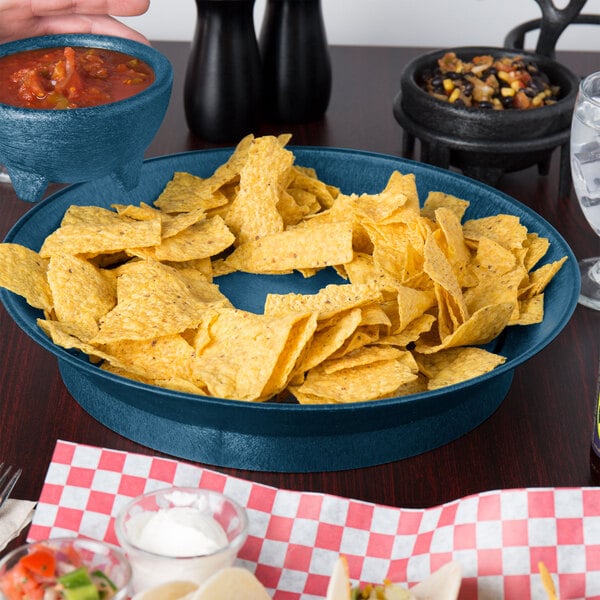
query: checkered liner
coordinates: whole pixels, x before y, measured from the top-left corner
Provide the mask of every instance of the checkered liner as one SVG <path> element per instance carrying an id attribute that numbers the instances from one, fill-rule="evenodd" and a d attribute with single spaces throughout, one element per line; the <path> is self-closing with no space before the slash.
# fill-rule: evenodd
<path id="1" fill-rule="evenodd" d="M 314 600 L 324 598 L 331 568 L 340 553 L 347 556 L 353 582 L 380 582 L 385 578 L 411 586 L 451 559 L 461 562 L 464 576 L 460 599 L 491 598 L 545 599 L 537 564 L 542 560 L 553 576 L 561 598 L 600 598 L 600 488 L 534 488 L 485 492 L 424 510 L 395 508 L 328 495 L 276 489 L 182 462 L 58 441 L 29 533 L 29 540 L 76 534 L 115 543 L 114 518 L 120 508 L 134 496 L 170 485 L 201 487 L 224 492 L 247 508 L 250 524 L 249 537 L 239 556 L 239 563 L 256 573 L 275 600 Z"/>

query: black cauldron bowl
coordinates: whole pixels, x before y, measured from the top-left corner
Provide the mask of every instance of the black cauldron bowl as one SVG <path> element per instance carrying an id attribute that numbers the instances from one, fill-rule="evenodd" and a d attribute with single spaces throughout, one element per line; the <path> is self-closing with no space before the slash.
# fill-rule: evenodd
<path id="1" fill-rule="evenodd" d="M 466 174 L 494 185 L 502 174 L 538 164 L 542 173 L 547 168 L 546 164 L 555 148 L 562 146 L 564 151 L 568 144 L 571 118 L 579 84 L 579 77 L 561 63 L 545 56 L 521 50 L 497 47 L 457 47 L 440 49 L 421 55 L 406 65 L 401 75 L 400 89 L 394 100 L 394 115 L 405 131 L 405 155 L 413 151 L 415 137 L 422 143 L 422 160 L 446 168 L 454 165 Z M 425 71 L 436 67 L 438 62 L 448 52 L 453 52 L 465 62 L 476 56 L 489 55 L 496 57 L 521 57 L 528 62 L 534 63 L 546 75 L 552 84 L 560 87 L 559 100 L 554 104 L 526 110 L 513 109 L 505 110 L 458 106 L 434 97 L 421 87 L 420 82 Z"/>

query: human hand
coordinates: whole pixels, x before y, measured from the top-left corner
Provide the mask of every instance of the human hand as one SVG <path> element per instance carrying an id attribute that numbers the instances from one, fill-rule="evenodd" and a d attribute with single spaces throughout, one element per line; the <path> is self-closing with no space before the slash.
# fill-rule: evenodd
<path id="1" fill-rule="evenodd" d="M 110 35 L 129 38 L 144 43 L 149 43 L 145 36 L 117 20 L 113 16 L 133 16 L 142 14 L 149 8 L 149 0 L 0 0 L 0 43 L 23 38 L 50 34 L 69 33 L 88 33 Z"/>

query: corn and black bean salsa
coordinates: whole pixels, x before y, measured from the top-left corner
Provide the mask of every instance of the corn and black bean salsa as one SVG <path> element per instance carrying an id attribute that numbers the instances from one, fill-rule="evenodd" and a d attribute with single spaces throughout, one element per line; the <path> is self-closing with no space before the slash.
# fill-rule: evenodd
<path id="1" fill-rule="evenodd" d="M 495 58 L 488 55 L 477 56 L 468 61 L 464 61 L 457 57 L 455 53 L 449 52 L 439 59 L 437 67 L 423 72 L 419 85 L 432 96 L 458 106 L 473 107 L 499 110 L 512 109 L 530 109 L 557 103 L 560 88 L 550 82 L 547 76 L 533 62 L 527 61 L 520 56 Z"/>

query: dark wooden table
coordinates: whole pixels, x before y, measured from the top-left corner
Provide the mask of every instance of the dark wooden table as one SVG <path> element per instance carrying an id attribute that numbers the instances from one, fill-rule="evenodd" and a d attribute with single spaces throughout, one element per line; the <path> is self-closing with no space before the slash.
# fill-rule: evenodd
<path id="1" fill-rule="evenodd" d="M 397 506 L 423 508 L 484 490 L 532 486 L 582 486 L 590 484 L 589 457 L 600 341 L 600 313 L 579 305 L 566 328 L 549 346 L 517 370 L 510 392 L 498 410 L 484 423 L 456 441 L 416 457 L 375 467 L 338 472 L 299 474 L 268 473 L 227 470 L 231 474 L 283 488 L 324 492 Z M 85 413 L 66 391 L 59 374 L 55 358 L 28 339 L 0 306 L 0 459 L 24 467 L 24 473 L 15 489 L 15 498 L 38 499 L 55 442 L 59 439 L 143 453 L 156 453 L 112 432 Z M 333 93 L 326 117 L 319 122 L 289 127 L 262 126 L 256 135 L 291 131 L 293 144 L 344 147 L 401 155 L 403 133 L 394 119 L 392 105 L 403 66 L 424 49 L 360 47 L 332 47 Z M 498 187 L 540 213 L 561 232 L 579 258 L 600 253 L 600 241 L 583 217 L 574 196 L 558 198 L 558 152 L 554 153 L 549 175 L 539 177 L 536 167 L 504 176 Z M 175 68 L 174 92 L 163 126 L 148 150 L 148 157 L 213 146 L 190 135 L 183 116 L 182 91 L 183 77 L 189 47 L 187 43 L 164 42 L 154 44 L 172 60 Z M 16 221 L 31 205 L 16 199 L 11 189 L 0 189 L 0 239 Z M 600 53 L 561 53 L 558 58 L 580 75 L 600 69 Z"/>

